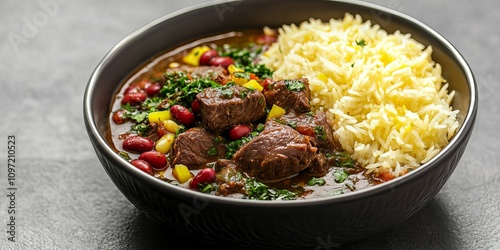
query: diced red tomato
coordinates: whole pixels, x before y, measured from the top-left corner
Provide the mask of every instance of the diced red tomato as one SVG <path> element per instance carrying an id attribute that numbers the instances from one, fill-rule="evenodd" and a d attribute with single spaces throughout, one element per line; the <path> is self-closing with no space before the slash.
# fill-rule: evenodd
<path id="1" fill-rule="evenodd" d="M 313 128 L 309 126 L 299 125 L 297 125 L 296 129 L 300 134 L 313 137 L 314 135 L 315 137 L 315 132 Z"/>
<path id="2" fill-rule="evenodd" d="M 395 177 L 392 173 L 388 172 L 380 174 L 379 178 L 383 180 L 385 182 L 389 181 L 395 178 Z"/>

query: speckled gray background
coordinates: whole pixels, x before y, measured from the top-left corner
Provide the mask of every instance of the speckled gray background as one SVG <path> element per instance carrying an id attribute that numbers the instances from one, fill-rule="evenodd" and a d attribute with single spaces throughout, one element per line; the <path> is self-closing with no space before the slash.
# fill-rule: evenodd
<path id="1" fill-rule="evenodd" d="M 166 232 L 138 211 L 124 198 L 105 173 L 94 153 L 86 134 L 82 116 L 83 93 L 90 75 L 100 60 L 112 46 L 129 33 L 160 16 L 202 1 L 198 0 L 172 1 L 168 0 L 130 1 L 37 0 L 33 1 L 1 0 L 0 5 L 0 145 L 0 242 L 0 249 L 170 249 L 169 243 L 180 241 L 204 247 L 196 244 L 196 239 L 185 239 L 173 232 Z M 480 98 L 478 120 L 468 147 L 458 167 L 445 186 L 429 204 L 406 221 L 381 234 L 345 247 L 347 249 L 500 249 L 500 184 L 499 141 L 500 71 L 497 61 L 500 57 L 500 1 L 442 0 L 437 1 L 377 0 L 372 2 L 404 12 L 431 26 L 455 45 L 469 63 L 478 81 Z M 7 135 L 14 135 L 16 139 L 16 243 L 7 240 L 8 222 Z"/>

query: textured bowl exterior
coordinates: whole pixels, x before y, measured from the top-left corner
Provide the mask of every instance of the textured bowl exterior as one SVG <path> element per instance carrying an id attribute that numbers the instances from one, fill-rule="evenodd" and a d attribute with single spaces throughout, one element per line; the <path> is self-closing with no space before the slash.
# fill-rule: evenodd
<path id="1" fill-rule="evenodd" d="M 171 14 L 154 21 L 126 37 L 107 54 L 94 71 L 87 86 L 84 99 L 84 113 L 85 125 L 96 154 L 110 178 L 127 199 L 151 218 L 177 231 L 198 238 L 203 234 L 206 240 L 222 245 L 267 249 L 333 248 L 374 234 L 408 218 L 428 203 L 440 190 L 453 172 L 465 149 L 474 125 L 478 106 L 476 83 L 468 65 L 454 47 L 436 32 L 417 20 L 389 9 L 363 2 L 315 0 L 253 0 L 210 3 L 194 6 Z M 442 65 L 444 77 L 449 80 L 451 89 L 457 91 L 453 107 L 460 110 L 460 129 L 447 147 L 436 157 L 415 171 L 387 183 L 341 196 L 309 200 L 278 202 L 242 200 L 208 195 L 181 188 L 165 183 L 134 168 L 112 150 L 112 143 L 106 135 L 112 96 L 118 89 L 121 82 L 140 66 L 161 52 L 201 37 L 230 31 L 250 28 L 277 27 L 287 23 L 299 23 L 313 17 L 325 20 L 332 18 L 342 18 L 346 12 L 362 15 L 363 20 L 370 20 L 389 32 L 399 30 L 404 33 L 411 33 L 413 38 L 424 44 L 433 46 L 433 59 Z M 254 15 L 259 12 L 258 18 Z"/>

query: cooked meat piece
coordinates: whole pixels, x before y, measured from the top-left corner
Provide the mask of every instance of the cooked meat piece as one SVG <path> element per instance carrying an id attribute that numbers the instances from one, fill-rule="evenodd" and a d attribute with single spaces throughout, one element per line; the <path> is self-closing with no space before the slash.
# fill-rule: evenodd
<path id="1" fill-rule="evenodd" d="M 213 131 L 219 131 L 227 129 L 237 124 L 250 123 L 256 121 L 261 118 L 266 114 L 265 108 L 266 106 L 266 102 L 263 94 L 257 90 L 249 89 L 239 85 L 225 85 L 225 86 L 214 88 L 207 88 L 196 95 L 196 99 L 200 102 L 200 113 L 202 121 L 206 128 Z"/>
<path id="2" fill-rule="evenodd" d="M 313 145 L 317 147 L 328 151 L 337 150 L 341 150 L 341 146 L 339 142 L 335 139 L 334 135 L 334 131 L 329 122 L 324 112 L 318 111 L 315 114 L 311 113 L 305 113 L 298 115 L 291 113 L 281 116 L 278 121 L 282 123 L 286 124 L 296 129 L 300 133 L 312 137 Z"/>
<path id="3" fill-rule="evenodd" d="M 255 138 L 240 148 L 234 155 L 232 159 L 238 168 L 259 180 L 265 182 L 274 181 L 289 177 L 300 172 L 308 167 L 315 156 L 317 148 L 312 146 L 308 137 L 301 134 L 292 128 L 274 121 L 266 122 L 264 130 Z"/>
<path id="4" fill-rule="evenodd" d="M 319 153 L 317 154 L 316 154 L 308 168 L 304 170 L 304 172 L 311 176 L 314 176 L 319 177 L 323 176 L 327 173 L 328 169 L 327 159 L 323 153 Z"/>
<path id="5" fill-rule="evenodd" d="M 309 83 L 307 78 L 300 78 L 302 79 L 284 80 L 274 81 L 270 82 L 267 88 L 263 93 L 266 99 L 267 107 L 271 108 L 274 104 L 281 107 L 285 109 L 287 113 L 293 111 L 296 113 L 302 113 L 310 111 L 309 97 L 310 97 Z"/>
<path id="6" fill-rule="evenodd" d="M 218 186 L 217 193 L 220 195 L 226 196 L 230 194 L 239 193 L 245 193 L 244 188 L 244 182 L 239 178 L 240 172 L 236 169 L 237 167 L 232 160 L 224 159 L 219 159 L 216 164 L 217 180 L 219 184 Z"/>
<path id="7" fill-rule="evenodd" d="M 217 66 L 200 66 L 196 67 L 186 66 L 182 66 L 177 68 L 170 68 L 166 70 L 166 73 L 173 72 L 185 72 L 187 76 L 191 79 L 208 78 L 220 84 L 225 84 L 230 78 L 229 73 L 225 67 Z"/>
<path id="8" fill-rule="evenodd" d="M 222 143 L 217 143 L 216 136 L 202 128 L 196 127 L 188 130 L 178 135 L 174 142 L 172 154 L 172 167 L 176 164 L 184 164 L 190 169 L 200 169 L 207 166 L 205 165 L 208 163 L 216 162 L 218 158 L 223 158 L 225 154 L 225 147 Z"/>

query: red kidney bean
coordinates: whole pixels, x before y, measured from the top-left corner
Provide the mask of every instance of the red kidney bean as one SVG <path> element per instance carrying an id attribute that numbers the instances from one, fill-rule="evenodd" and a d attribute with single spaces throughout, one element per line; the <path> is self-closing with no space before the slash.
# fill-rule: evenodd
<path id="1" fill-rule="evenodd" d="M 133 93 L 129 93 L 125 94 L 121 102 L 122 104 L 126 104 L 128 103 L 131 105 L 137 105 L 143 102 L 146 98 L 146 94 L 142 92 L 131 92 Z"/>
<path id="2" fill-rule="evenodd" d="M 234 140 L 238 140 L 248 135 L 252 130 L 252 129 L 250 126 L 246 125 L 236 125 L 230 129 L 228 135 L 229 139 Z"/>
<path id="3" fill-rule="evenodd" d="M 191 110 L 192 108 L 193 113 L 199 113 L 201 109 L 199 101 L 196 99 L 192 102 L 191 106 Z"/>
<path id="4" fill-rule="evenodd" d="M 140 92 L 140 87 L 137 85 L 136 84 L 128 86 L 126 90 L 125 89 L 124 94 L 135 93 Z"/>
<path id="5" fill-rule="evenodd" d="M 199 60 L 199 64 L 202 65 L 210 65 L 210 61 L 215 57 L 218 57 L 219 55 L 217 51 L 213 49 L 208 51 L 207 51 L 202 54 Z"/>
<path id="6" fill-rule="evenodd" d="M 148 86 L 145 90 L 146 94 L 149 96 L 154 96 L 158 93 L 159 93 L 162 87 L 161 86 L 158 82 L 156 82 Z"/>
<path id="7" fill-rule="evenodd" d="M 115 110 L 117 111 L 113 112 L 112 118 L 115 123 L 117 124 L 121 124 L 125 123 L 128 119 L 124 116 L 125 112 L 125 111 L 121 109 L 119 110 Z"/>
<path id="8" fill-rule="evenodd" d="M 152 166 L 147 162 L 143 160 L 139 159 L 135 159 L 129 162 L 137 168 L 149 174 L 151 174 L 153 171 Z"/>
<path id="9" fill-rule="evenodd" d="M 175 105 L 174 105 L 170 108 L 170 112 L 173 118 L 182 124 L 186 126 L 190 126 L 195 123 L 195 118 L 194 114 L 185 107 L 181 105 L 177 104 Z"/>
<path id="10" fill-rule="evenodd" d="M 234 60 L 233 59 L 229 57 L 225 57 L 217 56 L 212 58 L 209 63 L 212 66 L 219 66 L 226 67 L 226 69 L 229 65 L 234 64 Z"/>
<path id="11" fill-rule="evenodd" d="M 154 146 L 154 142 L 150 139 L 145 137 L 139 136 L 134 135 L 134 136 L 127 137 L 123 142 L 122 146 L 124 150 L 131 152 L 135 152 L 140 153 L 153 150 Z"/>
<path id="12" fill-rule="evenodd" d="M 205 168 L 203 169 L 202 169 L 194 176 L 189 185 L 191 189 L 198 189 L 198 184 L 201 183 L 212 183 L 215 181 L 216 175 L 215 170 L 211 168 Z"/>
<path id="13" fill-rule="evenodd" d="M 150 164 L 152 168 L 159 170 L 164 169 L 167 165 L 167 160 L 166 156 L 163 153 L 154 150 L 141 153 L 138 159 L 143 160 Z"/>

